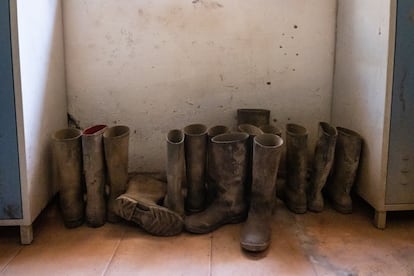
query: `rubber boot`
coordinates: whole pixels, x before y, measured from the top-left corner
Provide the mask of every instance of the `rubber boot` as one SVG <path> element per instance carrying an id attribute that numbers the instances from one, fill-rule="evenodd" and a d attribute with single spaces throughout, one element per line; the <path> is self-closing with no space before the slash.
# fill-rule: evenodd
<path id="1" fill-rule="evenodd" d="M 216 229 L 225 224 L 242 222 L 246 218 L 247 212 L 247 208 L 244 195 L 244 186 L 246 170 L 247 146 L 248 134 L 244 133 L 229 133 L 216 136 L 212 139 L 212 163 L 216 168 L 212 176 L 217 186 L 217 194 L 211 205 L 203 212 L 192 215 L 185 218 L 185 227 L 187 231 L 194 233 L 208 233 Z"/>
<path id="2" fill-rule="evenodd" d="M 272 134 L 263 134 L 255 137 L 254 142 L 253 165 L 253 180 L 250 207 L 247 220 L 242 229 L 240 241 L 241 247 L 246 250 L 256 252 L 266 250 L 270 244 L 271 236 L 271 216 L 275 200 L 276 181 L 283 141 L 279 136 Z"/>
<path id="3" fill-rule="evenodd" d="M 258 127 L 269 124 L 270 110 L 262 109 L 238 109 L 237 112 L 237 125 L 246 124 L 250 124 Z"/>
<path id="4" fill-rule="evenodd" d="M 185 158 L 187 182 L 187 193 L 185 205 L 186 211 L 192 213 L 199 212 L 205 208 L 206 195 L 205 178 L 206 174 L 207 144 L 207 127 L 202 124 L 193 124 L 187 126 L 184 128 L 185 138 Z"/>
<path id="5" fill-rule="evenodd" d="M 108 184 L 109 192 L 107 204 L 107 218 L 108 222 L 115 223 L 120 220 L 114 211 L 115 199 L 126 191 L 128 179 L 128 158 L 129 136 L 129 128 L 126 126 L 112 126 L 114 127 L 107 128 L 103 135 L 104 141 L 105 157 L 107 166 Z"/>
<path id="6" fill-rule="evenodd" d="M 328 196 L 334 209 L 341 213 L 347 214 L 352 212 L 352 200 L 350 194 L 351 189 L 355 181 L 359 164 L 362 145 L 362 139 L 360 135 L 354 131 L 341 127 L 337 127 L 338 132 L 338 136 L 335 149 L 335 153 L 332 177 L 330 178 L 326 187 Z"/>
<path id="7" fill-rule="evenodd" d="M 183 184 L 185 176 L 185 170 L 184 168 L 185 164 L 184 141 L 184 135 L 183 131 L 178 129 L 170 130 L 167 136 L 167 163 L 166 167 L 167 175 L 167 196 L 164 203 L 166 207 L 179 214 L 184 216 L 185 212 L 184 209 L 184 205 Z"/>
<path id="8" fill-rule="evenodd" d="M 158 180 L 147 175 L 136 175 L 129 181 L 127 191 L 116 199 L 115 212 L 118 216 L 123 218 L 136 224 L 151 234 L 159 236 L 169 236 L 176 235 L 182 232 L 183 226 L 183 219 L 181 215 L 160 205 L 166 194 L 167 189 L 165 183 Z"/>
<path id="9" fill-rule="evenodd" d="M 89 226 L 94 227 L 98 227 L 104 225 L 106 220 L 105 178 L 106 174 L 105 167 L 104 153 L 103 140 L 102 136 L 107 127 L 106 125 L 95 125 L 83 131 L 82 139 L 83 161 L 83 165 L 86 187 L 86 221 Z"/>
<path id="10" fill-rule="evenodd" d="M 246 132 L 249 136 L 249 138 L 247 144 L 247 149 L 248 153 L 247 158 L 247 169 L 246 173 L 245 190 L 247 202 L 249 205 L 250 199 L 250 195 L 252 179 L 252 164 L 253 148 L 253 144 L 254 138 L 258 135 L 263 134 L 263 131 L 259 128 L 253 125 L 249 124 L 243 124 L 238 126 L 238 130 L 241 132 Z"/>
<path id="11" fill-rule="evenodd" d="M 230 130 L 227 126 L 221 125 L 215 125 L 217 126 L 210 127 L 207 131 L 208 138 L 207 149 L 207 197 L 206 201 L 208 206 L 213 201 L 216 195 L 217 190 L 215 182 L 213 180 L 214 170 L 217 166 L 212 165 L 212 160 L 211 139 L 218 135 L 231 132 L 230 131 Z"/>
<path id="12" fill-rule="evenodd" d="M 270 124 L 266 124 L 268 125 L 264 125 L 260 126 L 260 129 L 264 132 L 262 133 L 267 133 L 276 135 L 280 137 L 282 136 L 282 131 L 279 127 L 275 127 L 277 126 Z"/>
<path id="13" fill-rule="evenodd" d="M 315 212 L 319 212 L 323 211 L 324 205 L 324 200 L 322 194 L 322 190 L 325 185 L 327 179 L 331 170 L 333 164 L 335 149 L 336 141 L 338 133 L 336 128 L 325 122 L 319 122 L 319 137 L 315 149 L 313 164 L 307 200 L 308 208 L 311 211 Z"/>
<path id="14" fill-rule="evenodd" d="M 307 209 L 307 196 L 306 192 L 307 188 L 307 165 L 308 161 L 307 154 L 308 154 L 307 147 L 307 143 L 308 133 L 305 127 L 295 124 L 287 124 L 286 129 L 286 145 L 287 143 L 286 158 L 287 179 L 284 191 L 284 201 L 287 207 L 292 211 L 299 214 L 305 213 Z"/>
<path id="15" fill-rule="evenodd" d="M 60 130 L 54 133 L 52 137 L 53 143 L 53 158 L 56 165 L 56 176 L 58 181 L 59 195 L 59 203 L 65 227 L 72 228 L 82 225 L 84 218 L 84 206 L 82 180 L 82 156 L 81 141 L 82 131 L 74 128 L 69 128 Z"/>

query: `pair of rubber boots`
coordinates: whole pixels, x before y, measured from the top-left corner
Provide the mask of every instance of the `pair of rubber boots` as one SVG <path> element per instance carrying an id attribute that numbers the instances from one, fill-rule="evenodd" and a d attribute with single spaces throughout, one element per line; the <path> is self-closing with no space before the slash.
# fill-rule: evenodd
<path id="1" fill-rule="evenodd" d="M 96 125 L 82 131 L 78 129 L 71 128 L 59 130 L 52 135 L 53 143 L 53 157 L 59 192 L 59 202 L 65 225 L 70 228 L 82 225 L 86 212 L 86 221 L 89 226 L 96 227 L 103 225 L 106 221 L 117 222 L 119 218 L 114 214 L 114 205 L 116 197 L 125 192 L 128 175 L 128 160 L 129 128 L 125 126 L 116 126 L 108 128 L 104 125 Z M 85 207 L 84 192 L 86 187 L 86 205 Z M 83 174 L 85 183 L 83 184 Z"/>
<path id="2" fill-rule="evenodd" d="M 351 130 L 340 127 L 336 128 L 325 122 L 319 122 L 318 140 L 316 144 L 312 166 L 310 173 L 310 180 L 308 185 L 307 130 L 302 126 L 295 124 L 288 124 L 286 127 L 286 141 L 287 145 L 286 156 L 287 177 L 283 197 L 286 206 L 292 211 L 299 214 L 304 213 L 308 210 L 316 212 L 323 212 L 324 204 L 322 190 L 325 189 L 334 209 L 342 213 L 348 213 L 352 212 L 352 200 L 350 196 L 350 191 L 355 181 L 357 171 L 359 164 L 362 142 L 361 136 L 357 133 Z"/>
<path id="3" fill-rule="evenodd" d="M 175 129 L 168 132 L 166 141 L 167 143 L 167 162 L 166 166 L 167 176 L 167 186 L 165 183 L 148 176 L 138 175 L 133 178 L 129 181 L 127 192 L 117 199 L 118 205 L 118 215 L 127 220 L 132 221 L 149 233 L 158 236 L 171 236 L 179 234 L 182 230 L 184 225 L 184 201 L 185 167 L 184 134 L 182 130 Z"/>

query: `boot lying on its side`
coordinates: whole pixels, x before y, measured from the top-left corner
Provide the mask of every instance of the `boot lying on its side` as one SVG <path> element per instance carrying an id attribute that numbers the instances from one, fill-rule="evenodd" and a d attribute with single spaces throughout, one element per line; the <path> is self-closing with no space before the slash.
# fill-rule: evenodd
<path id="1" fill-rule="evenodd" d="M 116 199 L 115 210 L 114 210 L 117 215 L 128 221 L 132 221 L 149 233 L 158 236 L 171 236 L 181 233 L 184 225 L 183 219 L 179 214 L 160 205 L 166 193 L 166 184 L 147 175 L 137 175 L 129 181 L 127 191 Z"/>

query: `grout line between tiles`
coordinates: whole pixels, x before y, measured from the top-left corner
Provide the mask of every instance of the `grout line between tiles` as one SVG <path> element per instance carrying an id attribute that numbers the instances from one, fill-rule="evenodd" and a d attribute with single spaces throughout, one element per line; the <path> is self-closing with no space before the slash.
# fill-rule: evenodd
<path id="1" fill-rule="evenodd" d="M 115 248 L 113 253 L 110 259 L 105 267 L 104 272 L 103 270 L 102 276 L 105 276 L 118 250 L 121 242 L 124 238 L 126 230 L 124 230 L 122 235 L 120 239 L 118 241 Z"/>
<path id="2" fill-rule="evenodd" d="M 18 256 L 25 246 L 21 246 L 16 252 L 4 266 L 1 270 L 0 273 L 1 274 L 3 274 L 6 270 L 11 262 Z"/>

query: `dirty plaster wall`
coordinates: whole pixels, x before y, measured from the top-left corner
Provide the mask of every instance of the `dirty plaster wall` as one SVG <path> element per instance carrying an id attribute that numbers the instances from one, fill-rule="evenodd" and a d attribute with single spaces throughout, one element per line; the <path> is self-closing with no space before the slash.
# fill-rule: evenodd
<path id="1" fill-rule="evenodd" d="M 282 127 L 288 122 L 301 123 L 309 128 L 312 147 L 317 133 L 317 121 L 330 119 L 335 29 L 336 0 L 270 0 L 247 1 L 225 0 L 218 1 L 202 0 L 171 0 L 149 1 L 125 0 L 65 0 L 64 5 L 64 21 L 68 100 L 69 112 L 82 128 L 99 123 L 127 125 L 131 127 L 130 152 L 130 170 L 157 171 L 164 168 L 165 152 L 165 136 L 169 129 L 182 127 L 189 123 L 200 122 L 210 125 L 217 124 L 235 125 L 236 108 L 266 108 L 271 110 L 272 121 Z"/>

